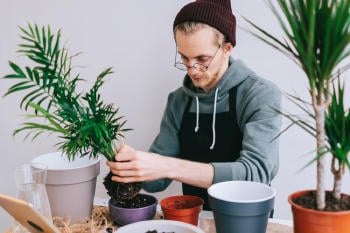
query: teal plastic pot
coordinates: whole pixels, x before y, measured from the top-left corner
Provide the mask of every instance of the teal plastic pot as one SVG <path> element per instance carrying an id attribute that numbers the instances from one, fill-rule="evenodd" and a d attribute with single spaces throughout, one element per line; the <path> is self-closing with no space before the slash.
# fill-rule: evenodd
<path id="1" fill-rule="evenodd" d="M 269 215 L 274 207 L 275 190 L 268 185 L 256 182 L 244 181 L 228 181 L 226 182 L 216 183 L 209 187 L 208 192 L 209 200 L 209 204 L 213 211 L 213 212 L 217 233 L 239 233 L 243 232 L 256 233 L 264 233 L 266 232 Z"/>

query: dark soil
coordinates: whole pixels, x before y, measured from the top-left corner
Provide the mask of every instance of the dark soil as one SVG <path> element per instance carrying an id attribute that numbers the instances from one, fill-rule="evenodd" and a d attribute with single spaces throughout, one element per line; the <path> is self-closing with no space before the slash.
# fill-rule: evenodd
<path id="1" fill-rule="evenodd" d="M 350 196 L 348 195 L 342 195 L 340 200 L 339 201 L 335 199 L 332 195 L 332 193 L 328 191 L 327 193 L 326 191 L 326 206 L 324 210 L 325 211 L 330 211 L 334 212 L 350 210 Z M 303 196 L 301 196 L 293 200 L 294 202 L 295 203 L 305 208 L 317 210 L 316 201 L 316 193 L 317 192 L 313 191 Z"/>
<path id="2" fill-rule="evenodd" d="M 109 174 L 104 178 L 104 182 L 103 183 L 107 191 L 107 194 L 113 199 L 118 201 L 119 202 L 125 202 L 133 198 L 138 194 L 141 189 L 141 184 L 140 182 L 130 183 L 125 183 L 115 182 L 111 180 L 111 177 L 115 175 L 109 171 Z"/>
<path id="3" fill-rule="evenodd" d="M 122 208 L 140 208 L 148 206 L 152 204 L 156 201 L 154 197 L 148 196 L 141 194 L 139 194 L 134 197 L 134 198 L 127 200 L 116 200 L 113 198 L 111 199 L 111 203 L 115 206 Z"/>
<path id="4" fill-rule="evenodd" d="M 174 232 L 159 232 L 156 230 L 149 231 L 151 230 L 147 231 L 146 233 L 176 233 Z"/>

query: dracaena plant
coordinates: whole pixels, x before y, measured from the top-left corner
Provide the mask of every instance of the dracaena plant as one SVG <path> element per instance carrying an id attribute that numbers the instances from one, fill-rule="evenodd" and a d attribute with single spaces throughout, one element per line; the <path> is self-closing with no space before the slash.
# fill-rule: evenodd
<path id="1" fill-rule="evenodd" d="M 334 178 L 333 187 L 333 197 L 340 201 L 341 197 L 342 185 L 343 176 L 345 172 L 346 168 L 350 169 L 350 164 L 349 160 L 350 152 L 350 108 L 346 109 L 344 106 L 344 88 L 338 83 L 337 92 L 334 87 L 333 92 L 332 100 L 327 112 L 326 111 L 325 124 L 326 133 L 328 140 L 328 145 L 327 149 L 332 155 L 331 170 L 333 174 Z"/>
<path id="2" fill-rule="evenodd" d="M 277 19 L 282 30 L 283 34 L 282 38 L 273 35 L 249 20 L 245 19 L 255 30 L 249 30 L 254 36 L 281 52 L 293 61 L 304 71 L 309 84 L 309 91 L 312 102 L 313 119 L 316 126 L 316 142 L 317 180 L 316 195 L 317 209 L 322 210 L 327 206 L 325 200 L 326 194 L 325 184 L 326 176 L 325 167 L 326 157 L 324 156 L 327 146 L 325 124 L 325 114 L 331 101 L 331 93 L 330 83 L 335 74 L 336 69 L 342 72 L 347 69 L 350 65 L 345 65 L 339 68 L 340 64 L 348 58 L 350 53 L 350 32 L 349 28 L 350 24 L 350 0 L 276 0 L 278 1 L 266 0 L 267 4 Z M 276 3 L 279 8 L 275 7 Z"/>
<path id="3" fill-rule="evenodd" d="M 115 161 L 116 142 L 123 137 L 123 132 L 130 130 L 123 127 L 126 121 L 118 113 L 119 108 L 115 104 L 103 102 L 99 91 L 107 76 L 114 72 L 109 67 L 99 74 L 90 90 L 86 92 L 79 92 L 77 87 L 83 80 L 78 73 L 74 74 L 72 63 L 74 57 L 79 54 L 70 55 L 68 50 L 61 44 L 61 29 L 55 33 L 51 32 L 50 26 L 41 26 L 28 24 L 27 28 L 19 27 L 21 33 L 20 37 L 23 41 L 19 46 L 18 54 L 29 59 L 28 66 L 22 67 L 14 62 L 9 61 L 9 65 L 13 72 L 2 78 L 16 82 L 6 91 L 5 96 L 18 92 L 25 93 L 20 103 L 20 108 L 26 112 L 27 119 L 19 128 L 14 131 L 14 135 L 27 131 L 26 138 L 30 137 L 34 140 L 43 133 L 56 133 L 60 140 L 56 146 L 72 161 L 78 156 L 88 156 L 92 159 L 102 155 L 109 161 Z M 140 183 L 125 184 L 117 183 L 110 181 L 112 175 L 110 172 L 105 178 L 104 183 L 108 194 L 117 200 L 126 197 L 134 196 L 140 189 Z"/>
<path id="4" fill-rule="evenodd" d="M 344 88 L 345 84 L 341 85 L 339 80 L 336 89 L 334 82 L 330 105 L 326 111 L 325 116 L 325 120 L 326 144 L 322 151 L 324 154 L 319 154 L 308 163 L 302 169 L 310 165 L 321 156 L 325 155 L 326 153 L 330 153 L 332 156 L 331 167 L 331 171 L 334 177 L 332 195 L 337 201 L 341 200 L 342 182 L 346 168 L 350 169 L 350 163 L 349 159 L 350 153 L 350 108 L 346 109 L 344 105 L 345 96 Z M 288 113 L 288 112 L 276 110 L 285 117 L 289 119 L 291 122 L 277 137 L 288 130 L 292 125 L 297 125 L 307 132 L 311 136 L 316 138 L 317 133 L 315 126 L 312 121 L 314 118 L 314 114 L 310 108 L 311 104 L 300 98 L 294 95 L 287 94 L 288 99 L 302 110 L 303 114 L 297 115 Z"/>

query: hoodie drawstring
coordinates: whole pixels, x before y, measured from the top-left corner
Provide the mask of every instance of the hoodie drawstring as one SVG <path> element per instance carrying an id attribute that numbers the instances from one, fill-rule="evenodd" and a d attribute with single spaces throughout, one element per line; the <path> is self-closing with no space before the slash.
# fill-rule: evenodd
<path id="1" fill-rule="evenodd" d="M 215 124 L 216 122 L 216 109 L 217 97 L 219 88 L 217 88 L 215 92 L 214 103 L 213 115 L 212 128 L 212 138 L 213 136 L 211 147 L 210 145 L 210 150 L 214 149 L 216 138 Z M 195 132 L 198 132 L 199 128 L 199 100 L 197 95 L 196 98 L 196 121 Z"/>
<path id="2" fill-rule="evenodd" d="M 198 132 L 199 128 L 199 103 L 198 96 L 196 96 L 196 121 L 195 132 Z"/>
<path id="3" fill-rule="evenodd" d="M 215 92 L 214 105 L 213 114 L 212 129 L 213 138 L 212 141 L 212 145 L 210 147 L 211 150 L 214 149 L 216 137 L 215 125 L 216 119 L 216 105 L 218 92 L 219 88 L 217 88 Z"/>

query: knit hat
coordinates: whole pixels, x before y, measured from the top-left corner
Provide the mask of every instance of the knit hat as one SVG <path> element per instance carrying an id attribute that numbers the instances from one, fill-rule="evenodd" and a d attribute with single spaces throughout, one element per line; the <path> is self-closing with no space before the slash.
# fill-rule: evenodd
<path id="1" fill-rule="evenodd" d="M 175 18 L 173 25 L 173 29 L 179 24 L 186 21 L 192 21 L 201 22 L 209 25 L 215 28 L 225 35 L 227 41 L 232 43 L 234 47 L 236 43 L 236 21 L 235 17 L 232 12 L 230 0 L 197 0 L 186 5 L 179 11 Z"/>

